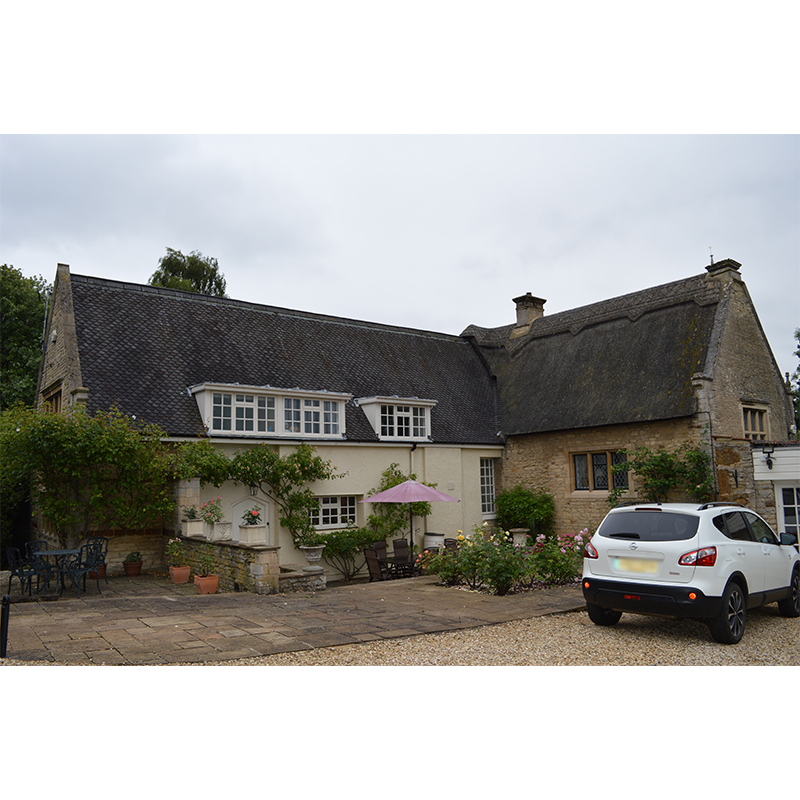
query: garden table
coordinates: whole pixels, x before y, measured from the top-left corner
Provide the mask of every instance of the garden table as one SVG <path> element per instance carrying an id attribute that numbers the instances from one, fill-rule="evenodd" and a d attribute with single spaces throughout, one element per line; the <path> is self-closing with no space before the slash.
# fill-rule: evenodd
<path id="1" fill-rule="evenodd" d="M 49 559 L 50 557 L 54 557 L 54 565 L 57 572 L 62 593 L 64 588 L 64 575 L 66 571 L 65 566 L 67 560 L 70 556 L 74 556 L 80 554 L 80 549 L 49 549 L 40 551 L 38 555 L 43 558 Z"/>

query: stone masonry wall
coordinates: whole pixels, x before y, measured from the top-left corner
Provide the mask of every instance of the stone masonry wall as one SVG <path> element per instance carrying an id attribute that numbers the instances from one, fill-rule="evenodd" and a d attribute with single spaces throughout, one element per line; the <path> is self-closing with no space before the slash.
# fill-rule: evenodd
<path id="1" fill-rule="evenodd" d="M 513 437 L 508 440 L 500 472 L 502 483 L 498 485 L 498 491 L 511 488 L 520 483 L 532 489 L 545 489 L 555 496 L 555 525 L 556 533 L 574 532 L 587 527 L 592 530 L 598 526 L 608 511 L 607 491 L 575 491 L 572 461 L 573 454 L 598 452 L 613 452 L 624 448 L 631 450 L 644 446 L 654 449 L 663 446 L 669 450 L 676 448 L 686 440 L 697 443 L 703 434 L 702 428 L 688 419 L 627 425 L 609 426 Z"/>

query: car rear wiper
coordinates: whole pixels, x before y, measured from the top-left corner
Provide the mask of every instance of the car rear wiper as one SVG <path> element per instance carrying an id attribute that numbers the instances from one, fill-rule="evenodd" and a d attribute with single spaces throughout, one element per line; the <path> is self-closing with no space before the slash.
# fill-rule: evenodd
<path id="1" fill-rule="evenodd" d="M 628 533 L 615 533 L 610 535 L 610 538 L 633 539 L 641 539 L 640 534 L 633 532 Z"/>

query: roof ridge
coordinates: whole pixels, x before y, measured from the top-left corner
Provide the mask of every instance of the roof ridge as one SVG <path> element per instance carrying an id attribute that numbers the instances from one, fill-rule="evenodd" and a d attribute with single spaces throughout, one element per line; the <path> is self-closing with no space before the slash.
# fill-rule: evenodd
<path id="1" fill-rule="evenodd" d="M 80 283 L 127 291 L 157 294 L 184 301 L 201 302 L 214 305 L 226 305 L 289 317 L 311 320 L 367 329 L 434 338 L 452 341 L 461 340 L 461 336 L 440 332 L 355 319 L 268 305 L 226 297 L 221 297 L 183 290 L 152 286 L 144 284 L 70 273 L 70 277 L 73 283 Z"/>

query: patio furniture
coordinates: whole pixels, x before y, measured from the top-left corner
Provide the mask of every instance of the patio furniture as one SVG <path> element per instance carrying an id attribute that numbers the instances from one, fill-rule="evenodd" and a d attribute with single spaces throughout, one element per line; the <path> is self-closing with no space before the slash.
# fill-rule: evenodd
<path id="1" fill-rule="evenodd" d="M 9 547 L 6 550 L 6 555 L 11 573 L 9 580 L 7 594 L 10 594 L 11 584 L 15 577 L 19 579 L 21 587 L 21 594 L 25 594 L 25 587 L 27 583 L 29 596 L 31 595 L 33 578 L 37 576 L 37 590 L 39 572 L 32 566 L 22 558 L 19 548 Z"/>
<path id="2" fill-rule="evenodd" d="M 376 550 L 370 547 L 363 550 L 368 568 L 370 582 L 377 580 L 388 580 L 391 576 L 391 568 L 387 562 L 379 560 Z"/>
<path id="3" fill-rule="evenodd" d="M 86 544 L 81 547 L 76 557 L 63 561 L 61 594 L 64 588 L 63 573 L 70 578 L 71 586 L 75 586 L 78 590 L 78 597 L 80 597 L 82 583 L 84 592 L 86 588 L 86 578 L 89 572 L 94 572 L 98 593 L 102 594 L 99 584 L 99 568 L 102 555 L 102 546 L 100 543 Z"/>
<path id="4" fill-rule="evenodd" d="M 387 545 L 385 540 L 382 540 L 371 543 L 370 547 L 376 551 L 379 560 L 385 561 L 388 555 L 387 550 Z"/>
<path id="5" fill-rule="evenodd" d="M 101 546 L 99 566 L 104 568 L 103 571 L 103 577 L 108 585 L 108 572 L 106 563 L 106 559 L 108 548 L 109 539 L 106 537 L 93 537 L 87 539 L 86 544 L 97 544 Z"/>
<path id="6" fill-rule="evenodd" d="M 413 577 L 414 573 L 414 564 L 409 547 L 408 543 L 406 539 L 395 539 L 393 542 L 394 555 L 391 561 L 394 574 L 400 577 Z"/>
<path id="7" fill-rule="evenodd" d="M 39 580 L 43 581 L 46 587 L 48 587 L 53 574 L 53 568 L 47 555 L 49 551 L 49 544 L 47 540 L 35 540 L 25 543 L 27 562 L 37 573 L 37 593 L 39 590 Z"/>

